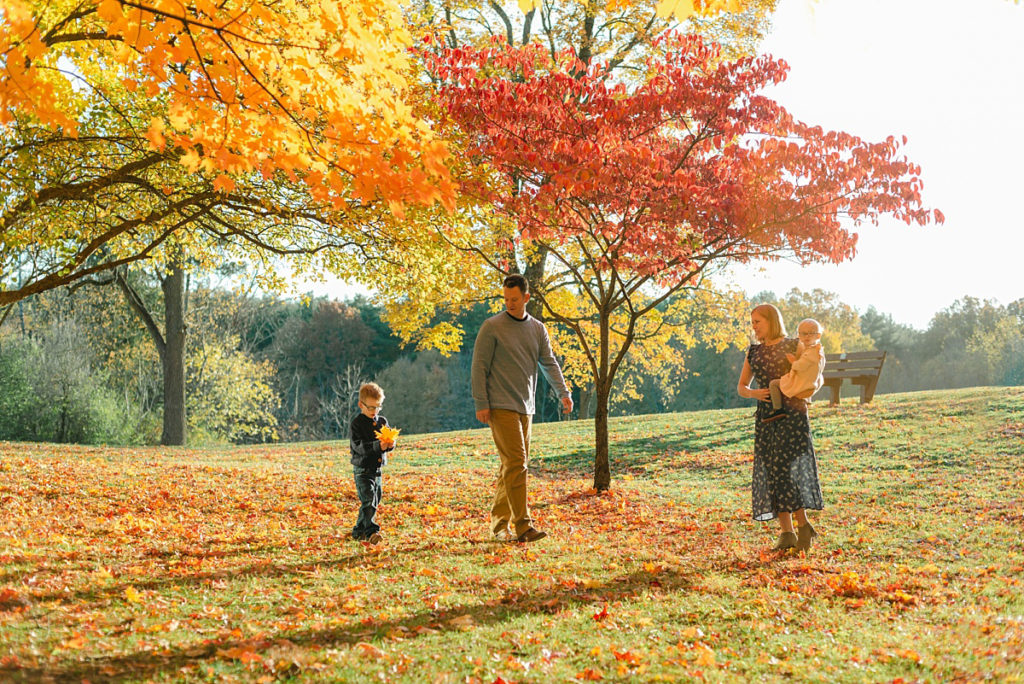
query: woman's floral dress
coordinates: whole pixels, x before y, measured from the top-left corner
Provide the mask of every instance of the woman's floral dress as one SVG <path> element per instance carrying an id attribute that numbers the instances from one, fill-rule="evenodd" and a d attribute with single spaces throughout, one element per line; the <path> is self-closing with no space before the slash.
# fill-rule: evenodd
<path id="1" fill-rule="evenodd" d="M 755 520 L 764 521 L 775 519 L 780 512 L 792 512 L 802 509 L 822 510 L 823 503 L 806 402 L 802 399 L 784 398 L 785 417 L 766 423 L 761 421 L 772 409 L 770 402 L 758 401 L 755 417 L 754 457 L 752 479 L 752 515 Z M 748 349 L 747 358 L 758 388 L 767 388 L 770 381 L 787 373 L 791 367 L 785 353 L 795 353 L 798 340 L 787 338 L 775 345 L 755 344 Z"/>

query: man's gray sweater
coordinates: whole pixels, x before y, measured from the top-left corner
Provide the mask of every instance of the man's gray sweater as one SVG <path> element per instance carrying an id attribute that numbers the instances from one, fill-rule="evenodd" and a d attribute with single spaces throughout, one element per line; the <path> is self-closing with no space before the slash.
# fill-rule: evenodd
<path id="1" fill-rule="evenodd" d="M 535 392 L 539 368 L 561 399 L 570 395 L 558 363 L 552 351 L 548 333 L 543 323 L 527 314 L 525 319 L 519 321 L 505 311 L 487 319 L 480 328 L 474 347 L 471 376 L 472 393 L 476 410 L 493 409 L 505 409 L 528 415 L 535 413 Z"/>

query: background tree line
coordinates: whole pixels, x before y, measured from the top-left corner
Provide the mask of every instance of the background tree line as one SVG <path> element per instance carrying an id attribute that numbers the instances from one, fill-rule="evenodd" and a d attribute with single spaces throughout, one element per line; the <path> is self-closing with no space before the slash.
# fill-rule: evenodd
<path id="1" fill-rule="evenodd" d="M 469 381 L 473 334 L 492 309 L 483 302 L 451 323 L 468 331 L 462 349 L 448 356 L 404 347 L 382 320 L 383 309 L 361 296 L 345 302 L 322 298 L 291 300 L 229 287 L 212 277 L 187 283 L 184 314 L 189 333 L 186 354 L 186 401 L 189 434 L 196 444 L 345 439 L 359 383 L 373 379 L 386 388 L 388 418 L 409 433 L 477 428 Z M 0 330 L 0 439 L 78 443 L 151 444 L 160 442 L 163 399 L 161 366 L 156 346 L 139 317 L 111 286 L 84 286 L 60 289 L 29 297 L 9 309 Z M 878 386 L 881 393 L 971 386 L 1024 384 L 1024 298 L 1005 306 L 967 296 L 935 315 L 926 330 L 913 329 L 872 308 L 861 315 L 831 292 L 793 290 L 781 297 L 767 292 L 756 295 L 750 303 L 776 303 L 792 329 L 800 319 L 811 315 L 825 324 L 824 344 L 828 352 L 882 349 L 890 352 Z M 744 404 L 734 391 L 743 355 L 743 343 L 737 341 L 721 350 L 722 343 L 703 338 L 697 325 L 690 343 L 667 339 L 669 363 L 632 362 L 617 379 L 611 410 L 614 415 L 736 407 Z M 135 271 L 126 277 L 142 301 L 155 306 L 161 295 L 158 278 Z M 556 401 L 541 390 L 538 421 L 559 420 Z M 577 388 L 578 417 L 589 417 L 586 399 Z"/>

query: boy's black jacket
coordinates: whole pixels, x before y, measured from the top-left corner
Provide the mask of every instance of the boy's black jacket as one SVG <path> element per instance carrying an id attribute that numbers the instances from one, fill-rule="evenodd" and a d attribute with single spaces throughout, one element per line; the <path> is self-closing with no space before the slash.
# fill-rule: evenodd
<path id="1" fill-rule="evenodd" d="M 386 451 L 381 449 L 380 440 L 373 434 L 389 424 L 383 415 L 378 415 L 376 421 L 359 412 L 352 420 L 350 426 L 350 439 L 351 463 L 355 466 L 371 470 L 383 467 L 387 461 Z"/>

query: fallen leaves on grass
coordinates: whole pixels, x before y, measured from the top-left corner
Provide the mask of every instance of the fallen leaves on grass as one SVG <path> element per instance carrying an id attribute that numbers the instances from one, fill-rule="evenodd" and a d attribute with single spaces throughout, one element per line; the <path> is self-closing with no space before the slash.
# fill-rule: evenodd
<path id="1" fill-rule="evenodd" d="M 948 410 L 949 401 L 906 400 L 899 419 L 885 395 L 866 407 L 815 415 L 815 426 L 830 435 L 817 443 L 828 475 L 827 510 L 814 520 L 821 534 L 810 554 L 767 555 L 774 529 L 749 521 L 749 455 L 741 445 L 750 422 L 700 431 L 716 437 L 706 460 L 681 417 L 678 436 L 661 427 L 659 434 L 688 443 L 659 459 L 658 479 L 646 479 L 640 466 L 608 492 L 593 491 L 588 473 L 556 469 L 553 455 L 529 481 L 534 518 L 551 536 L 532 545 L 491 544 L 488 519 L 496 464 L 486 432 L 406 438 L 412 458 L 386 470 L 380 518 L 387 543 L 375 546 L 349 541 L 358 506 L 344 443 L 222 449 L 117 449 L 0 443 L 0 638 L 0 679 L 28 673 L 27 678 L 77 681 L 115 677 L 261 680 L 298 676 L 357 681 L 385 671 L 388 677 L 446 681 L 692 680 L 701 677 L 800 678 L 809 664 L 837 679 L 889 679 L 911 667 L 915 679 L 979 679 L 984 672 L 1004 677 L 1024 666 L 1024 626 L 1006 616 L 1019 616 L 1024 560 L 1013 543 L 1021 517 L 1021 475 L 1014 459 L 1019 439 L 1007 418 L 939 420 L 927 412 Z M 545 454 L 577 453 L 581 437 L 573 424 L 536 428 Z M 1018 416 L 1024 405 L 1024 391 L 1002 388 L 977 398 Z M 868 649 L 834 639 L 842 632 L 879 639 Z M 967 442 L 973 440 L 971 460 L 944 457 Z M 960 544 L 965 519 L 971 525 L 973 544 Z M 842 448 L 863 442 L 869 429 L 872 449 Z M 884 641 L 897 629 L 906 643 Z"/>

